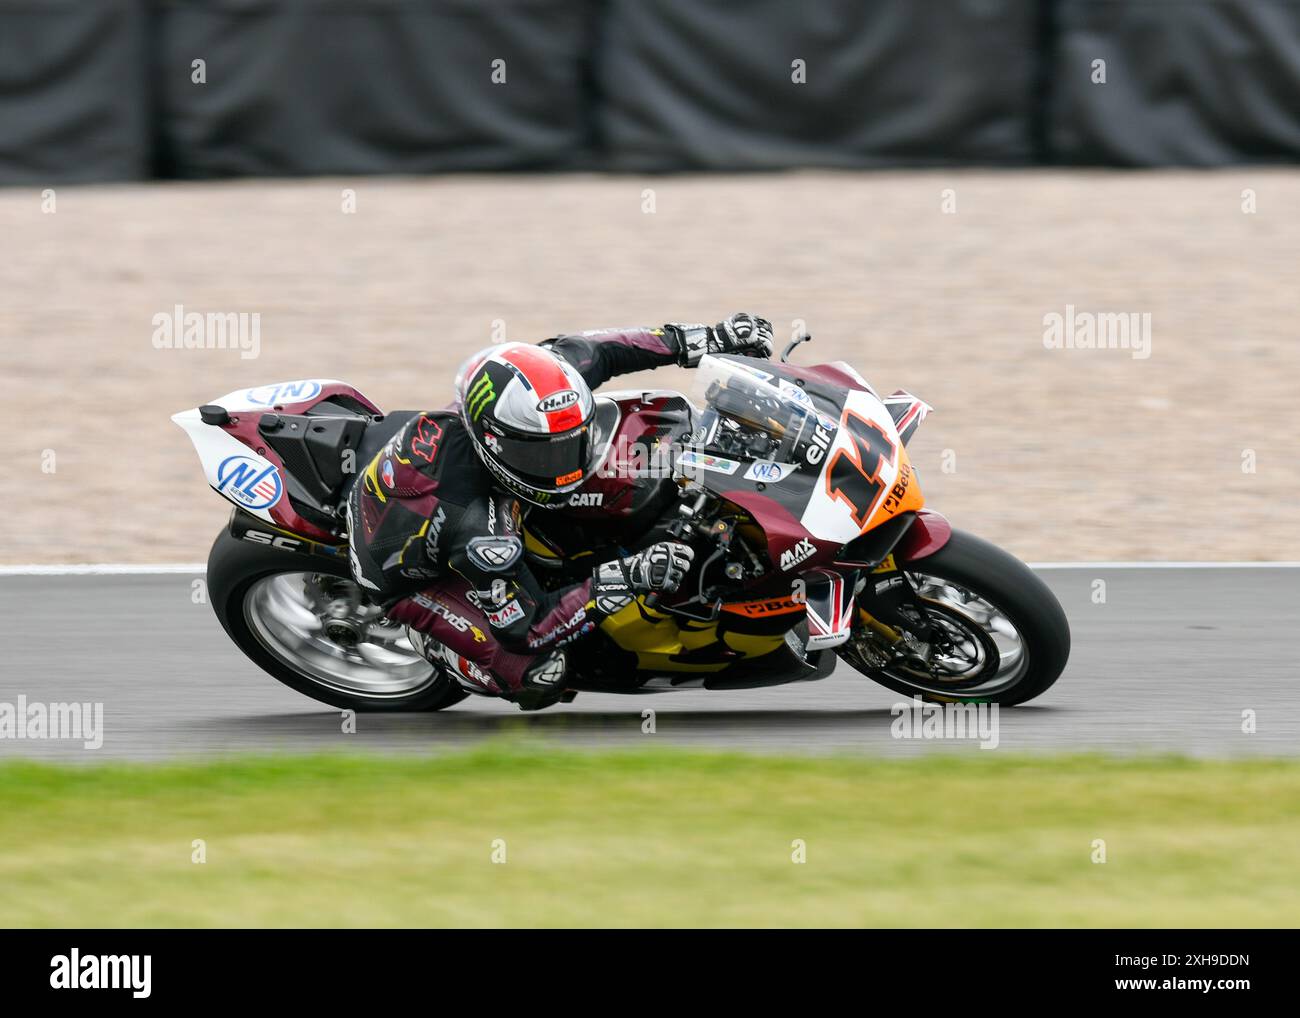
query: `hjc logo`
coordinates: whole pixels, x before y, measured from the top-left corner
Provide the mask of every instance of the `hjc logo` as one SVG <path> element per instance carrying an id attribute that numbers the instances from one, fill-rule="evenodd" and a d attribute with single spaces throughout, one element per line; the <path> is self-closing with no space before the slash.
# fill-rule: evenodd
<path id="1" fill-rule="evenodd" d="M 579 394 L 574 390 L 570 389 L 550 394 L 539 401 L 537 405 L 539 411 L 547 413 L 565 409 L 574 405 L 579 401 Z"/>
<path id="2" fill-rule="evenodd" d="M 274 465 L 246 456 L 227 457 L 217 468 L 217 491 L 245 507 L 253 510 L 269 508 L 278 502 L 283 491 L 283 485 L 278 471 Z"/>

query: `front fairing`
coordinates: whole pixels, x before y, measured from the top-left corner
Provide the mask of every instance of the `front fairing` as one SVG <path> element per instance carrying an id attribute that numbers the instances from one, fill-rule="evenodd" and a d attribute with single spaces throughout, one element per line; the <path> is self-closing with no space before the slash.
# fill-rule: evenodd
<path id="1" fill-rule="evenodd" d="M 776 550 L 799 549 L 799 530 L 816 551 L 797 560 L 822 559 L 867 531 L 924 505 L 916 476 L 888 407 L 868 384 L 842 366 L 803 367 L 756 362 L 746 357 L 704 357 L 692 393 L 700 408 L 701 425 L 691 437 L 693 443 L 678 455 L 679 470 L 716 494 L 748 510 L 763 527 Z"/>

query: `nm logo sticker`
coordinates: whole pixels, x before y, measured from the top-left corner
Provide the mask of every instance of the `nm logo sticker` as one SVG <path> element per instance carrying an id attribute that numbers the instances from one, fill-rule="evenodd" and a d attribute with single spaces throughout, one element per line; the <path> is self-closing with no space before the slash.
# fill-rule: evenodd
<path id="1" fill-rule="evenodd" d="M 277 468 L 273 465 L 249 456 L 234 455 L 226 458 L 218 467 L 216 490 L 247 509 L 256 510 L 269 508 L 278 502 L 283 492 L 283 483 Z"/>

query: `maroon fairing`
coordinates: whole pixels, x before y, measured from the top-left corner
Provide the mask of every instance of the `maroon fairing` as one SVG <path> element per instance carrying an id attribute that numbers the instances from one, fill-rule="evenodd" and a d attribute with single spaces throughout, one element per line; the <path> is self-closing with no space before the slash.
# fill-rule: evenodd
<path id="1" fill-rule="evenodd" d="M 913 562 L 933 554 L 940 550 L 948 541 L 952 534 L 952 527 L 946 517 L 935 511 L 923 508 L 917 511 L 916 518 L 894 550 L 895 559 L 904 562 Z"/>
<path id="2" fill-rule="evenodd" d="M 266 414 L 302 414 L 324 402 L 341 400 L 346 404 L 351 401 L 371 414 L 381 415 L 382 411 L 358 390 L 344 383 L 334 383 L 323 386 L 318 394 L 309 399 L 293 402 L 284 402 L 265 409 L 248 409 L 231 412 L 229 423 L 218 426 L 276 466 L 287 479 L 290 473 L 280 454 L 265 441 L 258 431 L 259 423 Z M 279 501 L 268 510 L 274 522 L 285 529 L 317 541 L 328 543 L 341 543 L 337 536 L 309 521 L 299 514 L 290 501 L 286 485 Z M 359 470 L 364 464 L 356 464 Z"/>
<path id="3" fill-rule="evenodd" d="M 780 572 L 779 564 L 783 555 L 796 549 L 805 540 L 816 549 L 814 553 L 798 560 L 798 568 L 790 571 L 792 576 L 813 567 L 832 564 L 842 545 L 816 539 L 784 505 L 773 498 L 753 490 L 739 489 L 720 493 L 720 497 L 748 512 L 766 536 L 768 556 Z"/>
<path id="4" fill-rule="evenodd" d="M 824 384 L 850 390 L 871 391 L 870 387 L 854 376 L 839 363 L 822 364 L 802 366 L 788 365 L 778 365 L 778 373 L 788 377 L 809 376 Z"/>

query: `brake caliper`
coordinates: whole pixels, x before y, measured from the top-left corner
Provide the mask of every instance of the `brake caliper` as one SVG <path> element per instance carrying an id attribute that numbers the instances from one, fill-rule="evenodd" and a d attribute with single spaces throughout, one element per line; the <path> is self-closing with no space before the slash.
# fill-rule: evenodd
<path id="1" fill-rule="evenodd" d="M 904 573 L 891 556 L 859 582 L 859 591 L 856 599 L 861 623 L 893 646 L 894 650 L 927 662 L 936 634 L 923 604 Z"/>

